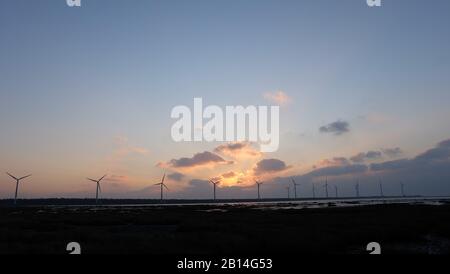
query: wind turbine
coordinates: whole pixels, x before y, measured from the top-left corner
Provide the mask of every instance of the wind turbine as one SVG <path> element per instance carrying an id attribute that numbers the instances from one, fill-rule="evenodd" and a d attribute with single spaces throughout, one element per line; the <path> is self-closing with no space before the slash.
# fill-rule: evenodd
<path id="1" fill-rule="evenodd" d="M 256 179 L 255 182 L 257 186 L 258 196 L 258 200 L 261 199 L 260 192 L 260 186 L 264 184 L 262 182 L 258 182 Z"/>
<path id="2" fill-rule="evenodd" d="M 400 184 L 401 189 L 401 193 L 402 197 L 405 197 L 404 188 L 404 184 L 402 181 Z"/>
<path id="3" fill-rule="evenodd" d="M 213 194 L 214 196 L 214 200 L 216 200 L 216 188 L 217 186 L 220 182 L 220 180 L 216 181 L 210 180 L 210 182 L 213 186 L 214 190 Z"/>
<path id="4" fill-rule="evenodd" d="M 15 194 L 14 203 L 16 206 L 17 202 L 18 190 L 21 179 L 22 180 L 31 176 L 31 174 L 20 178 L 18 178 L 14 176 L 9 173 L 5 173 L 8 175 L 15 180 L 16 180 L 16 185 Z"/>
<path id="5" fill-rule="evenodd" d="M 164 174 L 160 183 L 155 184 L 155 185 L 159 185 L 160 187 L 160 198 L 162 202 L 163 199 L 163 188 L 166 188 L 168 191 L 168 188 L 164 182 L 166 174 Z"/>
<path id="6" fill-rule="evenodd" d="M 92 178 L 88 178 L 86 179 L 96 183 L 97 184 L 96 189 L 96 204 L 98 203 L 99 191 L 101 194 L 101 187 L 100 182 L 108 175 L 104 175 L 104 176 L 97 180 L 91 179 Z"/>
<path id="7" fill-rule="evenodd" d="M 294 179 L 295 178 L 291 178 L 294 188 L 294 196 L 296 200 L 297 198 L 297 186 L 300 186 L 300 184 L 296 183 Z"/>
<path id="8" fill-rule="evenodd" d="M 288 185 L 286 188 L 288 196 L 288 199 L 290 199 L 290 188 Z"/>
<path id="9" fill-rule="evenodd" d="M 328 191 L 328 185 L 327 176 L 326 178 L 325 187 L 324 185 L 326 192 L 326 198 L 330 197 L 329 196 Z"/>
<path id="10" fill-rule="evenodd" d="M 338 189 L 337 185 L 334 185 L 335 191 L 335 195 L 337 199 L 338 197 Z"/>
<path id="11" fill-rule="evenodd" d="M 315 192 L 315 187 L 314 183 L 312 183 L 312 187 L 313 199 L 317 198 L 316 197 Z"/>
<path id="12" fill-rule="evenodd" d="M 379 179 L 379 183 L 380 193 L 381 197 L 384 197 L 383 188 L 382 184 L 381 179 Z"/>
<path id="13" fill-rule="evenodd" d="M 359 199 L 360 195 L 360 189 L 359 180 L 357 180 L 355 187 L 356 193 L 356 195 Z"/>

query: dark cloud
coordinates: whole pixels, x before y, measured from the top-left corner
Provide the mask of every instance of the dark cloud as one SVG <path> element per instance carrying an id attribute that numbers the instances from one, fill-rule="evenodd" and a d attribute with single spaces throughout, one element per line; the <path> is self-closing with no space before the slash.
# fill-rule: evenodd
<path id="1" fill-rule="evenodd" d="M 387 156 L 391 158 L 395 158 L 401 155 L 404 152 L 398 147 L 394 148 L 390 148 L 382 149 L 382 152 Z"/>
<path id="2" fill-rule="evenodd" d="M 450 148 L 450 139 L 446 140 L 445 140 L 439 143 L 438 146 L 438 147 L 445 148 Z"/>
<path id="3" fill-rule="evenodd" d="M 209 181 L 200 179 L 193 179 L 188 182 L 188 186 L 182 190 L 178 192 L 171 194 L 176 198 L 184 198 L 188 197 L 198 199 L 211 199 L 213 196 L 213 186 Z M 230 199 L 251 198 L 255 198 L 256 194 L 256 189 L 237 186 L 228 187 L 224 187 L 219 184 L 217 190 L 217 199 Z"/>
<path id="4" fill-rule="evenodd" d="M 254 174 L 259 175 L 266 173 L 270 173 L 279 172 L 285 170 L 289 168 L 283 161 L 276 159 L 266 159 L 259 161 L 254 169 Z"/>
<path id="5" fill-rule="evenodd" d="M 214 152 L 235 158 L 239 158 L 242 156 L 248 156 L 255 157 L 260 156 L 263 154 L 254 148 L 252 143 L 248 142 L 237 142 L 235 143 L 230 143 L 222 145 L 219 146 L 215 148 Z"/>
<path id="6" fill-rule="evenodd" d="M 347 132 L 349 132 L 349 128 L 350 126 L 348 122 L 339 120 L 339 121 L 334 122 L 324 126 L 320 127 L 319 130 L 322 133 L 331 133 L 335 135 L 341 135 Z"/>
<path id="7" fill-rule="evenodd" d="M 428 150 L 412 159 L 402 159 L 380 163 L 374 164 L 371 165 L 371 170 L 376 171 L 384 171 L 402 169 L 419 169 L 425 166 L 431 166 L 437 163 L 448 163 L 450 166 L 450 140 L 446 140 L 438 144 L 433 148 Z"/>
<path id="8" fill-rule="evenodd" d="M 382 157 L 382 153 L 378 151 L 370 151 L 366 153 L 366 158 L 369 159 L 375 159 L 380 158 Z"/>
<path id="9" fill-rule="evenodd" d="M 446 140 L 438 144 L 433 148 L 426 151 L 413 158 L 406 159 L 391 160 L 379 163 L 373 163 L 369 165 L 359 164 L 336 166 L 330 166 L 317 169 L 303 175 L 292 176 L 304 186 L 304 197 L 311 197 L 312 193 L 312 184 L 317 184 L 317 178 L 328 176 L 328 183 L 339 186 L 339 190 L 342 195 L 355 196 L 354 186 L 357 179 L 361 185 L 361 195 L 378 195 L 379 191 L 378 184 L 381 178 L 386 195 L 401 195 L 401 191 L 400 183 L 404 183 L 406 195 L 436 195 L 443 196 L 450 195 L 450 140 Z M 289 178 L 277 178 L 277 182 L 289 184 Z M 316 196 L 324 196 L 323 189 L 316 187 Z M 390 156 L 397 156 L 401 153 L 400 149 L 394 148 L 394 153 Z M 389 155 L 384 150 L 380 150 L 385 156 Z M 378 156 L 377 153 L 372 156 Z"/>
<path id="10" fill-rule="evenodd" d="M 367 171 L 368 167 L 365 165 L 345 165 L 343 166 L 330 166 L 317 169 L 303 176 L 308 177 L 333 176 L 349 175 L 352 174 L 363 173 Z"/>
<path id="11" fill-rule="evenodd" d="M 239 142 L 237 143 L 233 143 L 217 146 L 219 147 L 215 148 L 215 152 L 221 152 L 226 150 L 233 151 L 240 150 L 246 147 L 248 144 L 244 142 Z"/>
<path id="12" fill-rule="evenodd" d="M 213 153 L 206 151 L 205 152 L 196 154 L 191 158 L 187 158 L 173 159 L 168 163 L 171 167 L 180 168 L 185 168 L 201 166 L 211 164 L 231 164 L 232 162 L 227 161 L 221 157 Z"/>
<path id="13" fill-rule="evenodd" d="M 185 176 L 184 174 L 177 172 L 173 172 L 175 173 L 172 173 L 166 176 L 170 179 L 174 181 L 178 181 L 176 182 L 182 181 Z"/>
<path id="14" fill-rule="evenodd" d="M 407 159 L 401 159 L 399 160 L 389 161 L 381 163 L 375 163 L 370 165 L 370 169 L 373 171 L 380 171 L 393 170 L 402 169 L 410 167 L 411 163 L 411 160 Z"/>
<path id="15" fill-rule="evenodd" d="M 431 161 L 442 161 L 449 160 L 450 158 L 450 139 L 441 142 L 434 148 L 427 151 L 417 156 L 414 160 L 424 162 Z"/>
<path id="16" fill-rule="evenodd" d="M 363 152 L 359 153 L 356 155 L 351 157 L 350 160 L 355 163 L 362 163 L 366 161 L 367 160 L 374 160 L 378 159 L 382 157 L 382 153 L 379 151 L 369 151 L 367 152 Z"/>

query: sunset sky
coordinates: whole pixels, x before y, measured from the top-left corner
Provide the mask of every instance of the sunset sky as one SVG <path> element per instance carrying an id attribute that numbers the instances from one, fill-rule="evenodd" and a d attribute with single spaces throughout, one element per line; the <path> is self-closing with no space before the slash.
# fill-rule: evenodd
<path id="1" fill-rule="evenodd" d="M 385 0 L 381 8 L 369 8 L 364 0 L 311 0 L 307 1 L 231 0 L 226 1 L 194 0 L 104 0 L 82 0 L 82 8 L 69 8 L 63 0 L 3 0 L 0 4 L 0 172 L 0 198 L 12 198 L 15 184 L 4 172 L 20 175 L 34 174 L 21 185 L 20 197 L 94 197 L 96 184 L 85 179 L 108 175 L 102 186 L 104 198 L 159 198 L 159 188 L 154 185 L 167 172 L 168 198 L 211 198 L 213 188 L 205 181 L 211 178 L 221 179 L 218 198 L 253 198 L 256 194 L 254 179 L 264 181 L 263 197 L 284 197 L 292 176 L 300 183 L 299 196 L 311 197 L 312 183 L 316 184 L 318 196 L 324 196 L 323 182 L 327 176 L 330 186 L 337 185 L 341 196 L 354 195 L 354 182 L 360 179 L 362 195 L 378 195 L 378 180 L 383 182 L 385 195 L 399 195 L 399 183 L 404 181 L 407 194 L 430 195 L 450 195 L 450 0 Z M 276 153 L 260 153 L 257 144 L 247 142 L 233 143 L 217 142 L 175 143 L 171 137 L 171 109 L 179 104 L 193 107 L 194 96 L 203 98 L 204 104 L 221 106 L 280 105 L 280 146 Z"/>

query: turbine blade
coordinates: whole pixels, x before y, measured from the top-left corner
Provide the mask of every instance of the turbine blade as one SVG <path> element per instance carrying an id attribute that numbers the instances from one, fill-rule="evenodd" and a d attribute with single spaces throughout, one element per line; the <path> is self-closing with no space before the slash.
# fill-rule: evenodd
<path id="1" fill-rule="evenodd" d="M 19 180 L 21 180 L 29 177 L 33 175 L 30 175 L 32 174 L 25 176 L 18 179 Z"/>
<path id="2" fill-rule="evenodd" d="M 155 183 L 157 184 L 153 184 L 156 185 L 161 185 L 163 183 Z"/>
<path id="3" fill-rule="evenodd" d="M 164 182 L 166 174 L 164 173 L 161 183 L 164 184 Z"/>
<path id="4" fill-rule="evenodd" d="M 97 185 L 98 183 L 99 193 L 102 193 L 102 191 L 100 183 L 98 181 Z"/>
<path id="5" fill-rule="evenodd" d="M 98 183 L 98 181 L 93 179 L 87 178 L 86 179 L 96 183 Z"/>
<path id="6" fill-rule="evenodd" d="M 162 184 L 168 191 L 169 189 L 165 184 Z"/>
<path id="7" fill-rule="evenodd" d="M 107 175 L 106 174 L 98 180 L 98 182 L 102 181 Z"/>
<path id="8" fill-rule="evenodd" d="M 7 172 L 5 173 L 14 179 L 17 180 L 18 180 L 16 177 Z"/>

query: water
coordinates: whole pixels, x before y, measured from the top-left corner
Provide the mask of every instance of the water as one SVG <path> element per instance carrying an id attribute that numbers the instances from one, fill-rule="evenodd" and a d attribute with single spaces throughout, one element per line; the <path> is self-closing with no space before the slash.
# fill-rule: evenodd
<path id="1" fill-rule="evenodd" d="M 181 203 L 159 204 L 128 204 L 106 205 L 101 205 L 95 206 L 91 205 L 57 206 L 48 206 L 54 208 L 68 208 L 66 207 L 80 208 L 91 207 L 91 211 L 96 211 L 109 210 L 113 208 L 147 208 L 152 207 L 156 209 L 163 209 L 169 207 L 193 207 L 197 206 L 212 207 L 207 211 L 214 212 L 223 212 L 223 210 L 214 210 L 214 208 L 229 207 L 240 207 L 265 210 L 292 209 L 324 208 L 341 207 L 351 207 L 386 204 L 413 204 L 432 205 L 436 206 L 450 203 L 450 197 L 387 197 L 383 198 L 354 198 L 332 199 L 288 200 L 259 201 L 227 202 L 217 202 Z"/>

